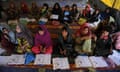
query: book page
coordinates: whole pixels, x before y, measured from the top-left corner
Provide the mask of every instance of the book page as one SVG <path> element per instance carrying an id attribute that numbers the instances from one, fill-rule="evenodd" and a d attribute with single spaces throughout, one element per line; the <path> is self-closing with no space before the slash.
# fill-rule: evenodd
<path id="1" fill-rule="evenodd" d="M 7 65 L 9 60 L 10 56 L 0 56 L 0 65 Z"/>
<path id="2" fill-rule="evenodd" d="M 53 68 L 54 70 L 59 69 L 69 69 L 70 68 L 69 65 L 68 58 L 53 58 Z"/>
<path id="3" fill-rule="evenodd" d="M 59 15 L 52 14 L 50 17 L 50 19 L 58 19 L 59 17 Z"/>
<path id="4" fill-rule="evenodd" d="M 98 57 L 93 56 L 89 57 L 89 58 L 94 68 L 107 67 L 108 67 L 108 65 L 104 59 L 102 58 L 104 57 Z"/>
<path id="5" fill-rule="evenodd" d="M 110 59 L 118 66 L 120 66 L 120 57 L 113 56 L 109 56 Z"/>
<path id="6" fill-rule="evenodd" d="M 118 51 L 114 50 L 113 51 L 112 55 L 109 55 L 108 58 L 110 58 L 118 67 L 120 64 L 120 53 Z"/>
<path id="7" fill-rule="evenodd" d="M 10 64 L 14 65 L 15 63 L 15 65 L 20 64 L 24 64 L 25 63 L 25 59 L 24 55 L 11 55 L 9 59 L 8 64 Z"/>
<path id="8" fill-rule="evenodd" d="M 88 57 L 89 56 L 79 56 L 75 59 L 75 63 L 76 67 L 79 67 L 77 68 L 82 67 L 92 67 L 92 65 Z"/>
<path id="9" fill-rule="evenodd" d="M 0 54 L 4 53 L 6 50 L 2 48 L 0 48 Z"/>
<path id="10" fill-rule="evenodd" d="M 47 65 L 51 64 L 51 54 L 40 54 L 36 55 L 36 58 L 34 64 L 37 65 L 41 64 L 42 65 Z"/>

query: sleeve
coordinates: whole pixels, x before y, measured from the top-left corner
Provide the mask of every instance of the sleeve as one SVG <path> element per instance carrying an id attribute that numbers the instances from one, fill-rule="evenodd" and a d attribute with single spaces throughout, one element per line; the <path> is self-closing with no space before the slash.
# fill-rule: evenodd
<path id="1" fill-rule="evenodd" d="M 35 41 L 34 39 L 35 44 L 34 42 L 35 46 L 39 45 L 39 43 L 37 35 L 35 35 Z"/>
<path id="2" fill-rule="evenodd" d="M 51 36 L 48 36 L 46 42 L 45 41 L 46 45 L 45 43 L 45 48 L 49 48 L 47 47 L 52 46 L 52 41 L 50 37 Z"/>
<path id="3" fill-rule="evenodd" d="M 58 45 L 60 49 L 64 50 L 64 43 L 61 35 L 59 35 L 58 40 Z"/>

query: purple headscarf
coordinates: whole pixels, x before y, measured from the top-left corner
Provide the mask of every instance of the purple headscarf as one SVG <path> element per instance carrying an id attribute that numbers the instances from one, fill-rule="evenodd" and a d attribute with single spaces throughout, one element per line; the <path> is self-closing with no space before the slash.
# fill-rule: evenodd
<path id="1" fill-rule="evenodd" d="M 52 41 L 50 35 L 50 34 L 44 25 L 40 25 L 41 29 L 45 32 L 43 33 L 45 34 L 41 35 L 37 32 L 35 36 L 35 46 L 39 45 L 43 45 L 46 49 L 47 48 L 52 45 Z"/>

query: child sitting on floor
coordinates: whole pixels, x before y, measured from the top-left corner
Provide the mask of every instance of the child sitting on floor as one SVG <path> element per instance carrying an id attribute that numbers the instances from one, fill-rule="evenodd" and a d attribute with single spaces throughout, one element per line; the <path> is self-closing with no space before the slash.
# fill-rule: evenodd
<path id="1" fill-rule="evenodd" d="M 51 48 L 53 48 L 52 44 L 52 40 L 51 39 L 50 34 L 47 29 L 46 29 L 44 25 L 40 25 L 42 26 L 38 27 L 37 32 L 35 36 L 35 42 L 34 40 L 35 44 L 32 48 L 32 52 L 36 54 L 42 53 L 45 54 L 52 54 L 53 49 Z"/>
<path id="2" fill-rule="evenodd" d="M 98 38 L 96 42 L 96 47 L 94 52 L 96 54 L 94 55 L 101 56 L 107 57 L 110 53 L 111 55 L 112 49 L 112 41 L 110 35 L 110 28 L 108 27 L 104 27 L 104 28 L 101 33 L 99 38 Z"/>

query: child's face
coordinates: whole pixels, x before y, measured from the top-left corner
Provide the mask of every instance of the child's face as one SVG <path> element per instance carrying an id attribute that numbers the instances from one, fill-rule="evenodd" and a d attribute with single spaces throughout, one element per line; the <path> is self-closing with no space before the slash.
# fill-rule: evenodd
<path id="1" fill-rule="evenodd" d="M 77 9 L 77 7 L 75 6 L 72 8 Z"/>
<path id="2" fill-rule="evenodd" d="M 55 8 L 58 9 L 58 5 L 55 5 Z"/>
<path id="3" fill-rule="evenodd" d="M 97 15 L 99 12 L 99 10 L 97 10 L 96 13 Z"/>
<path id="4" fill-rule="evenodd" d="M 16 28 L 16 32 L 19 33 L 21 32 L 21 30 L 19 26 L 17 24 Z"/>
<path id="5" fill-rule="evenodd" d="M 69 11 L 69 8 L 67 7 L 64 9 L 67 11 Z"/>
<path id="6" fill-rule="evenodd" d="M 13 8 L 16 6 L 14 4 L 10 4 L 10 7 Z"/>
<path id="7" fill-rule="evenodd" d="M 82 34 L 88 34 L 89 30 L 90 29 L 86 28 L 82 31 Z"/>
<path id="8" fill-rule="evenodd" d="M 84 8 L 87 10 L 89 10 L 89 7 L 87 6 Z"/>
<path id="9" fill-rule="evenodd" d="M 62 31 L 62 36 L 65 37 L 68 35 L 68 32 L 65 30 Z"/>
<path id="10" fill-rule="evenodd" d="M 45 6 L 43 6 L 43 9 L 47 9 L 47 7 Z"/>
<path id="11" fill-rule="evenodd" d="M 109 34 L 109 32 L 107 31 L 103 31 L 103 33 L 101 33 L 105 36 L 108 36 Z"/>
<path id="12" fill-rule="evenodd" d="M 44 31 L 41 31 L 41 30 L 37 32 L 41 35 L 45 34 L 44 33 Z"/>
<path id="13" fill-rule="evenodd" d="M 107 8 L 106 13 L 109 13 L 111 11 L 108 9 Z"/>
<path id="14" fill-rule="evenodd" d="M 9 30 L 5 29 L 2 31 L 7 34 L 9 32 L 7 31 Z"/>
<path id="15" fill-rule="evenodd" d="M 22 4 L 21 7 L 25 7 L 25 4 Z"/>

